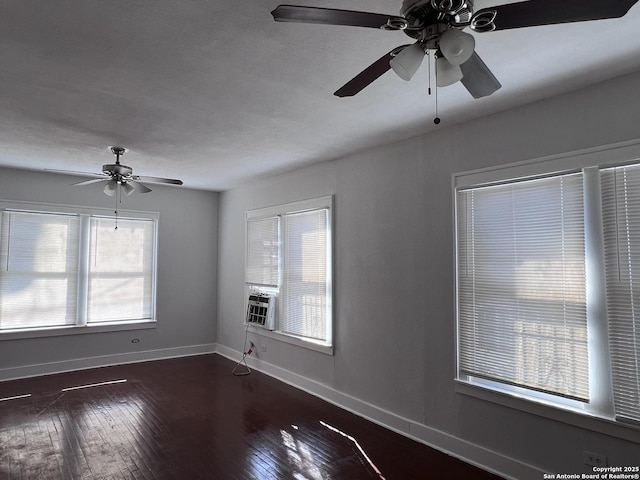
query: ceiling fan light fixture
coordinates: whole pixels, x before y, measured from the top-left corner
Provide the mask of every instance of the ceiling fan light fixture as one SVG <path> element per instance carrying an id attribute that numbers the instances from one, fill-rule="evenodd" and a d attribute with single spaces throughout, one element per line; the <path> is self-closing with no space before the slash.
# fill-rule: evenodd
<path id="1" fill-rule="evenodd" d="M 117 182 L 114 180 L 109 180 L 105 185 L 104 189 L 103 190 L 106 195 L 110 196 L 114 196 L 117 188 Z"/>
<path id="2" fill-rule="evenodd" d="M 135 189 L 131 184 L 127 183 L 122 183 L 121 188 L 122 186 L 122 191 L 128 196 L 132 194 L 135 190 Z"/>
<path id="3" fill-rule="evenodd" d="M 389 61 L 389 64 L 393 70 L 399 77 L 406 81 L 409 81 L 417 71 L 424 59 L 425 53 L 422 47 L 418 42 L 405 48 L 401 51 Z"/>
<path id="4" fill-rule="evenodd" d="M 457 29 L 448 29 L 440 35 L 439 44 L 440 50 L 449 63 L 453 65 L 460 65 L 466 62 L 473 55 L 475 47 L 475 38 L 469 34 Z"/>
<path id="5" fill-rule="evenodd" d="M 464 77 L 461 68 L 457 65 L 451 64 L 446 57 L 438 57 L 436 60 L 436 85 L 439 87 L 443 87 L 451 85 L 459 81 Z"/>

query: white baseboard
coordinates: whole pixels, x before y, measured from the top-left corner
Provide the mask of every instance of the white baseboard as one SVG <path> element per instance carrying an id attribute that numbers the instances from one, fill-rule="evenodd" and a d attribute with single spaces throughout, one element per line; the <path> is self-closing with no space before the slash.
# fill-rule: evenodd
<path id="1" fill-rule="evenodd" d="M 454 436 L 442 431 L 418 423 L 354 397 L 280 367 L 253 357 L 246 357 L 247 363 L 252 368 L 311 394 L 395 432 L 459 459 L 508 479 L 527 480 L 538 480 L 543 478 L 543 472 L 533 466 L 493 451 L 481 446 Z M 216 353 L 235 361 L 242 359 L 242 352 L 217 344 Z"/>
<path id="2" fill-rule="evenodd" d="M 92 368 L 132 363 L 212 353 L 216 351 L 216 344 L 203 344 L 181 347 L 169 348 L 91 357 L 66 360 L 62 361 L 5 368 L 0 369 L 0 381 L 5 381 L 38 376 Z"/>

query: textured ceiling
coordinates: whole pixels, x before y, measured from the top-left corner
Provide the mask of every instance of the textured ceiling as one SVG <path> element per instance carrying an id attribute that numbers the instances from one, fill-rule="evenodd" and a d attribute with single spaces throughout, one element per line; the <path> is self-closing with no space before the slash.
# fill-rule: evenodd
<path id="1" fill-rule="evenodd" d="M 434 96 L 427 96 L 428 70 L 425 65 L 408 84 L 389 72 L 353 98 L 337 98 L 332 92 L 395 46 L 412 42 L 405 34 L 355 27 L 275 23 L 270 14 L 278 1 L 166 0 L 3 0 L 0 28 L 0 165 L 41 170 L 52 169 L 99 172 L 101 165 L 115 160 L 106 147 L 120 144 L 130 150 L 122 160 L 138 174 L 182 179 L 186 187 L 223 191 L 260 175 L 280 172 L 314 162 L 337 158 L 355 151 L 433 131 L 640 69 L 640 5 L 635 5 L 624 18 L 476 34 L 476 50 L 504 87 L 490 97 L 474 101 L 461 84 L 438 89 L 439 126 L 434 125 Z M 399 14 L 400 0 L 305 1 L 297 4 L 394 14 Z M 475 9 L 506 2 L 476 0 Z"/>

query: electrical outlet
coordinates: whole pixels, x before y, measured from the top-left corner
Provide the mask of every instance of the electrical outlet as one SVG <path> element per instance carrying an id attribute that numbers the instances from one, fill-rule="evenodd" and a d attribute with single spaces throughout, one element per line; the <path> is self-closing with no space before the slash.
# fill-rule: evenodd
<path id="1" fill-rule="evenodd" d="M 267 347 L 266 344 L 262 344 L 261 346 L 261 350 L 262 352 L 266 352 L 267 351 Z"/>
<path id="2" fill-rule="evenodd" d="M 607 466 L 607 458 L 605 455 L 597 453 L 587 451 L 583 451 L 583 458 L 584 464 L 595 467 L 602 467 Z"/>

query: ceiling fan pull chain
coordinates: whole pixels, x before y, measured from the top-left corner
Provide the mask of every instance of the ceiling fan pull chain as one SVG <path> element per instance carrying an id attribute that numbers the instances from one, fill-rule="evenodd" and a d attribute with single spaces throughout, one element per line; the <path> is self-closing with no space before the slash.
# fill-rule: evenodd
<path id="1" fill-rule="evenodd" d="M 117 184 L 118 191 L 118 195 L 115 195 L 115 199 L 116 203 L 115 208 L 115 230 L 119 229 L 118 228 L 118 198 L 120 191 L 119 186 L 121 185 Z"/>
<path id="2" fill-rule="evenodd" d="M 426 53 L 427 57 L 428 77 L 428 95 L 432 95 L 431 83 L 432 82 L 431 75 L 432 75 L 431 68 L 431 58 L 429 52 L 427 51 Z"/>
<path id="3" fill-rule="evenodd" d="M 436 85 L 434 99 L 435 97 L 435 117 L 433 121 L 437 126 L 439 124 L 441 120 L 438 115 L 438 96 L 437 79 L 438 73 L 437 60 L 434 65 L 434 68 L 436 80 Z M 435 54 L 434 57 L 435 59 Z"/>

